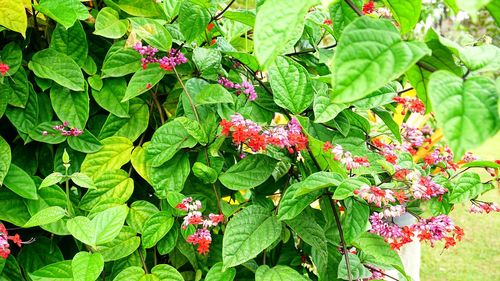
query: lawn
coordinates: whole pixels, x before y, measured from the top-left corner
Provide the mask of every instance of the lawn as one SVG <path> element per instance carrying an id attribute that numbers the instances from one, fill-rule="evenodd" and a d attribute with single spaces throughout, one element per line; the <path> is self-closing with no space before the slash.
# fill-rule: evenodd
<path id="1" fill-rule="evenodd" d="M 463 241 L 459 243 L 454 247 L 448 250 L 442 251 L 442 246 L 437 246 L 434 249 L 427 245 L 422 245 L 422 257 L 421 280 L 426 281 L 465 281 L 500 280 L 500 241 L 497 236 L 500 234 L 500 214 L 496 213 L 482 214 L 481 215 L 468 213 L 469 204 L 456 206 L 455 211 L 450 214 L 456 224 L 464 228 L 465 234 Z M 500 159 L 500 133 L 495 138 L 491 139 L 479 148 L 474 152 L 483 159 L 488 160 Z M 495 189 L 485 194 L 482 198 L 485 201 L 493 201 L 500 203 L 499 189 Z"/>

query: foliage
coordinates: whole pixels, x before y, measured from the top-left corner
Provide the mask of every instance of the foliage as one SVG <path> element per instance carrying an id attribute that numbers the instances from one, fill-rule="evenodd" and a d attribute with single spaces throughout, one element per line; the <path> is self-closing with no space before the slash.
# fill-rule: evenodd
<path id="1" fill-rule="evenodd" d="M 334 1 L 325 9 L 316 1 L 265 0 L 244 9 L 234 9 L 234 1 L 211 0 L 116 1 L 43 0 L 33 1 L 0 0 L 0 213 L 0 271 L 2 280 L 329 280 L 381 279 L 388 269 L 398 269 L 402 278 L 408 278 L 396 251 L 414 239 L 449 248 L 462 239 L 463 230 L 447 217 L 456 203 L 471 202 L 472 213 L 500 211 L 496 204 L 476 199 L 497 184 L 500 163 L 475 159 L 468 151 L 495 135 L 500 126 L 498 111 L 498 82 L 492 78 L 500 67 L 498 48 L 493 45 L 461 46 L 429 29 L 423 39 L 415 38 L 413 30 L 420 19 L 421 1 Z M 443 1 L 452 8 L 474 13 L 485 6 L 496 17 L 496 6 L 485 1 L 456 1 Z M 414 216 L 416 221 L 404 227 L 396 222 L 402 217 Z M 482 180 L 475 171 L 486 168 L 492 179 Z"/>

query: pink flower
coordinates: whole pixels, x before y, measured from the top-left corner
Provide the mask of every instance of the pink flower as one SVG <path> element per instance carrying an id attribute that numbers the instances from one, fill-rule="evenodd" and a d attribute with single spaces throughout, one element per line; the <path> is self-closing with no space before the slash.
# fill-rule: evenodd
<path id="1" fill-rule="evenodd" d="M 388 189 L 382 189 L 376 186 L 363 185 L 359 189 L 354 191 L 354 194 L 358 195 L 361 198 L 365 200 L 369 203 L 374 203 L 378 208 L 389 203 L 389 202 L 393 203 L 395 200 L 393 191 Z"/>
<path id="2" fill-rule="evenodd" d="M 467 163 L 472 162 L 478 160 L 478 157 L 476 156 L 471 152 L 468 152 L 464 154 L 461 160 L 463 161 L 461 162 Z"/>
<path id="3" fill-rule="evenodd" d="M 257 94 L 255 91 L 253 84 L 248 81 L 243 81 L 241 84 L 235 83 L 224 77 L 220 77 L 218 81 L 219 84 L 228 89 L 234 89 L 238 90 L 234 93 L 238 95 L 242 93 L 248 96 L 248 100 L 253 101 L 257 98 Z"/>
<path id="4" fill-rule="evenodd" d="M 492 202 L 490 203 L 486 202 L 472 201 L 471 207 L 469 208 L 469 212 L 472 213 L 487 213 L 487 214 L 493 211 L 494 212 L 500 212 L 500 208 L 499 207 L 496 203 Z"/>
<path id="5" fill-rule="evenodd" d="M 371 165 L 366 157 L 362 157 L 354 156 L 348 151 L 344 150 L 342 146 L 337 144 L 331 148 L 330 151 L 334 156 L 334 160 L 339 161 L 344 165 L 345 165 L 346 169 L 349 170 L 356 169 L 362 167 L 368 167 Z M 326 144 L 325 142 L 324 150 L 328 148 L 332 147 L 332 146 L 328 141 Z"/>
<path id="6" fill-rule="evenodd" d="M 425 114 L 425 106 L 422 102 L 421 100 L 416 97 L 412 98 L 408 97 L 401 97 L 397 96 L 392 99 L 399 104 L 401 104 L 403 107 L 402 115 L 406 115 L 405 114 L 407 110 L 414 113 Z"/>
<path id="7" fill-rule="evenodd" d="M 430 176 L 423 177 L 423 176 L 418 177 L 417 175 L 417 179 L 413 181 L 410 187 L 410 191 L 415 198 L 420 199 L 430 199 L 433 197 L 437 197 L 442 195 L 448 191 L 440 185 L 431 180 Z"/>
<path id="8" fill-rule="evenodd" d="M 195 233 L 191 235 L 188 236 L 186 240 L 187 242 L 194 245 L 198 245 L 197 252 L 198 250 L 199 254 L 203 254 L 203 255 L 208 253 L 211 242 L 212 241 L 210 231 L 206 230 L 208 229 L 202 228 L 204 229 L 197 229 Z"/>

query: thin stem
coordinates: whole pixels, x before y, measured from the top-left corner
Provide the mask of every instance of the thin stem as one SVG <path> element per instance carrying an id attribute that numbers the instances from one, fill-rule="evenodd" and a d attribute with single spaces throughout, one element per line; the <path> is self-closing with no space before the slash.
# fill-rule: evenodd
<path id="1" fill-rule="evenodd" d="M 417 65 L 421 68 L 426 70 L 430 72 L 435 72 L 436 70 L 435 68 L 424 63 L 419 61 L 415 64 Z"/>
<path id="2" fill-rule="evenodd" d="M 222 210 L 220 202 L 220 198 L 215 185 L 216 184 L 212 183 L 212 187 L 217 201 L 217 205 L 219 212 L 219 214 L 222 214 Z"/>
<path id="3" fill-rule="evenodd" d="M 213 17 L 212 18 L 210 22 L 211 22 L 215 20 L 219 20 L 224 13 L 228 10 L 235 1 L 236 0 L 232 0 L 221 12 L 217 14 Z"/>
<path id="4" fill-rule="evenodd" d="M 348 280 L 350 281 L 354 280 L 352 278 L 352 273 L 349 258 L 348 252 L 343 232 L 340 219 L 335 201 L 329 196 L 330 202 L 335 219 L 340 238 L 343 250 L 343 254 L 345 257 L 346 265 L 348 276 Z"/>
<path id="5" fill-rule="evenodd" d="M 67 204 L 68 212 L 72 218 L 74 215 L 74 214 L 70 197 L 69 176 L 68 178 L 67 174 L 66 172 L 66 180 L 65 182 L 66 190 Z"/>
<path id="6" fill-rule="evenodd" d="M 189 100 L 190 105 L 194 113 L 196 119 L 200 124 L 200 119 L 195 105 L 193 100 L 191 96 L 188 92 L 177 71 L 175 67 L 173 67 L 173 70 L 176 75 L 177 79 L 179 82 Z"/>
<path id="7" fill-rule="evenodd" d="M 309 53 L 313 53 L 317 51 L 317 49 L 313 48 L 309 48 L 311 49 L 306 49 L 304 50 L 291 53 L 285 54 L 285 56 L 291 56 L 303 54 Z M 323 49 L 329 49 L 333 48 L 337 46 L 337 43 L 336 43 L 320 48 Z"/>
<path id="8" fill-rule="evenodd" d="M 152 93 L 154 104 L 155 104 L 160 116 L 161 123 L 162 125 L 165 124 L 166 120 L 165 118 L 163 109 L 158 99 L 156 89 L 153 94 Z"/>
<path id="9" fill-rule="evenodd" d="M 353 0 L 345 0 L 345 1 L 350 7 L 358 16 L 363 16 L 363 12 L 351 1 Z"/>
<path id="10" fill-rule="evenodd" d="M 398 91 L 398 95 L 399 95 L 406 92 L 410 91 L 414 89 L 413 87 L 409 87 L 409 88 L 403 90 L 399 92 Z"/>
<path id="11" fill-rule="evenodd" d="M 386 274 L 386 273 L 380 270 L 369 265 L 364 264 L 365 267 L 369 268 L 369 269 L 377 272 L 387 277 L 392 280 L 398 281 L 400 280 L 396 278 Z"/>
<path id="12" fill-rule="evenodd" d="M 465 169 L 458 172 L 451 176 L 449 179 L 450 180 L 465 172 L 471 168 L 472 167 L 469 167 L 465 168 Z"/>
<path id="13" fill-rule="evenodd" d="M 143 265 L 144 270 L 146 274 L 150 274 L 149 273 L 147 266 L 145 262 L 144 256 L 142 252 L 142 248 L 141 246 L 138 250 L 142 265 Z"/>

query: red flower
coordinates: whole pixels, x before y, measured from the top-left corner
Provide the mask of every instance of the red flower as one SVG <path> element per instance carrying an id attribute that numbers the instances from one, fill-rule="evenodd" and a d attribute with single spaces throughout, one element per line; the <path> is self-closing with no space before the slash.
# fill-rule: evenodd
<path id="1" fill-rule="evenodd" d="M 456 238 L 459 241 L 461 241 L 464 234 L 464 230 L 458 226 L 455 226 L 454 231 Z"/>
<path id="2" fill-rule="evenodd" d="M 323 147 L 323 151 L 326 152 L 333 148 L 333 145 L 329 142 L 331 141 L 327 141 L 324 145 Z"/>
<path id="3" fill-rule="evenodd" d="M 10 70 L 8 69 L 10 69 L 8 65 L 3 63 L 0 63 L 0 73 L 3 75 L 1 76 L 5 76 L 6 72 Z"/>
<path id="4" fill-rule="evenodd" d="M 147 83 L 146 88 L 147 89 L 151 89 L 152 86 L 151 83 Z"/>
<path id="5" fill-rule="evenodd" d="M 23 246 L 22 245 L 22 241 L 19 235 L 20 234 L 16 234 L 13 236 L 8 236 L 8 239 L 12 241 L 19 247 Z"/>
<path id="6" fill-rule="evenodd" d="M 401 203 L 407 202 L 408 200 L 408 198 L 406 196 L 404 191 L 394 191 L 394 197 Z"/>
<path id="7" fill-rule="evenodd" d="M 328 25 L 332 25 L 332 23 L 333 23 L 331 19 L 327 18 L 329 19 L 325 19 L 323 23 L 323 24 Z"/>
<path id="8" fill-rule="evenodd" d="M 168 71 L 172 70 L 173 68 L 171 64 L 168 64 L 160 63 L 160 68 L 161 68 Z"/>
<path id="9" fill-rule="evenodd" d="M 210 45 L 212 45 L 216 44 L 217 40 L 216 38 L 213 38 L 211 41 Z"/>
<path id="10" fill-rule="evenodd" d="M 448 248 L 455 245 L 456 243 L 456 242 L 453 237 L 444 237 L 445 243 L 445 249 L 449 249 Z"/>
<path id="11" fill-rule="evenodd" d="M 362 10 L 364 14 L 370 14 L 374 12 L 374 3 L 375 2 L 371 1 L 369 2 L 365 4 L 364 3 Z"/>
<path id="12" fill-rule="evenodd" d="M 427 231 L 422 231 L 418 236 L 420 239 L 420 241 L 426 240 L 430 240 L 432 237 L 431 233 Z"/>
<path id="13" fill-rule="evenodd" d="M 221 119 L 223 120 L 219 123 L 222 128 L 222 130 L 221 134 L 226 135 L 224 136 L 229 136 L 230 131 L 233 124 L 231 124 L 233 123 L 224 119 Z"/>
<path id="14" fill-rule="evenodd" d="M 214 27 L 214 23 L 210 22 L 207 26 L 207 31 L 211 31 Z"/>

